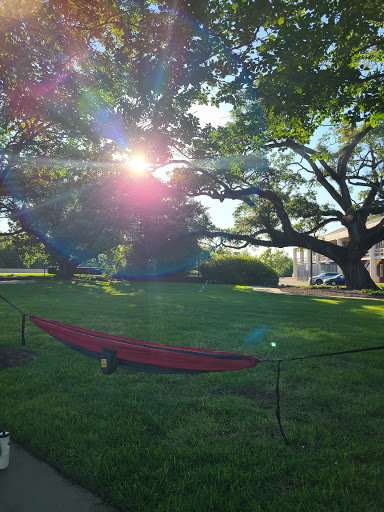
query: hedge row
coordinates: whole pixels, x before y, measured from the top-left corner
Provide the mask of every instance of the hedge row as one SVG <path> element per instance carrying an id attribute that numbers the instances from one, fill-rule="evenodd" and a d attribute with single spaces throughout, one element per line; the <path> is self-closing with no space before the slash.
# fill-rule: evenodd
<path id="1" fill-rule="evenodd" d="M 251 285 L 274 286 L 278 285 L 279 279 L 278 273 L 271 267 L 256 258 L 240 255 L 218 255 L 202 263 L 200 269 L 203 280 L 214 283 L 234 284 L 243 285 Z"/>

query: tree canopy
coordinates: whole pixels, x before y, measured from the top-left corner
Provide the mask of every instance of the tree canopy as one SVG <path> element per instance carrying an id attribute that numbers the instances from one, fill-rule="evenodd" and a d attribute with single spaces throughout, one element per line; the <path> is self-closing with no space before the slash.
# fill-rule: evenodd
<path id="1" fill-rule="evenodd" d="M 193 163 L 178 161 L 181 169 L 176 172 L 175 182 L 191 195 L 203 194 L 219 200 L 238 199 L 245 205 L 238 210 L 236 232 L 227 233 L 229 240 L 268 247 L 284 247 L 295 245 L 311 249 L 334 260 L 345 272 L 348 287 L 376 287 L 360 261 L 370 247 L 384 238 L 384 220 L 368 230 L 366 223 L 371 214 L 384 214 L 381 124 L 383 105 L 383 14 L 381 2 L 307 1 L 295 3 L 284 0 L 260 6 L 256 17 L 251 14 L 254 2 L 224 2 L 227 8 L 220 34 L 230 52 L 209 63 L 218 79 L 216 89 L 210 92 L 215 101 L 231 101 L 234 105 L 233 120 L 225 126 L 215 129 L 207 126 L 193 142 Z M 332 222 L 339 222 L 348 229 L 349 241 L 346 247 L 337 247 L 321 239 L 320 230 Z M 324 139 L 318 147 L 310 146 L 309 138 L 325 120 L 333 125 L 339 136 L 335 147 L 330 147 Z M 317 199 L 320 188 L 328 196 L 328 200 Z M 224 236 L 223 231 L 217 231 L 210 236 Z"/>
<path id="2" fill-rule="evenodd" d="M 0 213 L 14 220 L 14 233 L 28 229 L 36 234 L 41 228 L 41 219 L 24 213 L 44 211 L 47 200 L 86 182 L 108 196 L 117 154 L 144 155 L 154 168 L 170 161 L 179 166 L 171 183 L 175 191 L 194 197 L 204 194 L 219 200 L 240 199 L 246 206 L 238 215 L 237 232 L 228 234 L 233 241 L 280 247 L 295 245 L 310 248 L 335 260 L 344 270 L 349 286 L 372 287 L 367 273 L 358 262 L 371 245 L 383 238 L 384 223 L 367 230 L 368 215 L 383 213 L 380 123 L 383 109 L 383 13 L 381 1 L 305 0 L 301 2 L 257 0 L 230 1 L 224 0 L 151 0 L 80 3 L 63 0 L 25 3 L 7 0 L 0 6 L 0 78 L 1 144 Z M 197 102 L 217 104 L 227 102 L 234 105 L 233 120 L 226 127 L 201 129 L 189 109 Z M 76 192 L 55 219 L 70 219 L 87 240 L 87 194 Z M 347 125 L 336 152 L 325 143 L 314 149 L 308 139 L 324 121 Z M 348 228 L 350 240 L 348 247 L 333 248 L 314 234 L 333 220 Z M 316 186 L 322 187 L 330 196 L 330 204 L 317 201 Z M 99 238 L 107 241 L 114 228 L 105 225 Z M 358 151 L 369 147 L 368 156 L 359 162 Z M 58 237 L 65 226 L 57 223 L 53 229 Z M 94 236 L 82 249 L 90 248 L 97 241 Z M 21 185 L 26 178 L 31 185 L 31 191 Z M 209 236 L 221 234 L 211 230 Z"/>
<path id="3" fill-rule="evenodd" d="M 213 95 L 216 102 L 226 101 L 237 105 L 239 90 L 247 90 L 260 105 L 259 120 L 260 126 L 266 128 L 269 136 L 276 138 L 290 137 L 305 143 L 326 118 L 355 125 L 360 122 L 371 122 L 374 126 L 382 115 L 384 77 L 383 66 L 384 51 L 383 40 L 383 30 L 384 16 L 381 1 L 339 0 L 305 0 L 298 2 L 283 0 L 271 2 L 267 0 L 228 1 L 212 0 L 208 6 L 209 16 L 205 21 L 222 43 L 216 45 L 216 56 L 209 62 L 215 81 L 206 84 L 203 93 Z"/>
<path id="4" fill-rule="evenodd" d="M 126 243 L 130 243 L 128 233 L 136 230 L 130 224 L 148 214 L 148 202 L 170 205 L 169 195 L 164 185 L 161 201 L 156 199 L 160 183 L 138 193 L 137 185 L 123 181 L 124 167 L 121 160 L 139 155 L 154 163 L 164 161 L 175 151 L 182 151 L 186 141 L 190 142 L 197 123 L 188 110 L 198 94 L 197 84 L 210 72 L 199 64 L 209 58 L 209 47 L 198 49 L 193 33 L 193 27 L 167 9 L 156 8 L 149 2 L 104 2 L 96 0 L 91 4 L 61 0 L 49 0 L 45 2 L 32 2 L 28 10 L 23 2 L 4 1 L 0 9 L 0 100 L 1 122 L 0 215 L 12 220 L 12 229 L 7 234 L 28 232 L 47 244 L 57 257 L 74 264 L 113 247 L 121 235 Z M 127 189 L 131 187 L 129 196 L 131 207 L 130 213 L 119 203 L 120 223 L 116 222 L 116 187 L 121 187 L 119 198 L 127 198 Z M 197 212 L 198 206 L 179 198 L 179 216 L 182 207 Z M 170 207 L 167 212 L 159 211 L 157 215 L 172 217 Z M 184 214 L 184 223 L 195 215 L 191 211 Z"/>

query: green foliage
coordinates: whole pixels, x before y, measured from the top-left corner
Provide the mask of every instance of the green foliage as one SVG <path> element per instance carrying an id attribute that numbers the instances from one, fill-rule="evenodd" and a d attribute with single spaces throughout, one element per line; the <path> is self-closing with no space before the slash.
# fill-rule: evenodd
<path id="1" fill-rule="evenodd" d="M 267 248 L 259 257 L 260 261 L 261 261 L 269 265 L 277 271 L 279 277 L 291 277 L 293 272 L 293 260 L 289 257 L 285 251 L 281 250 L 277 250 L 273 252 L 271 248 Z"/>
<path id="2" fill-rule="evenodd" d="M 382 289 L 378 290 L 362 289 L 361 292 L 362 293 L 366 295 L 379 296 L 384 296 L 384 290 Z"/>
<path id="3" fill-rule="evenodd" d="M 282 0 L 277 3 L 261 2 L 239 2 L 231 9 L 232 2 L 211 2 L 217 9 L 212 8 L 210 23 L 230 48 L 236 48 L 236 58 L 229 52 L 209 63 L 218 78 L 214 101 L 236 102 L 239 91 L 246 89 L 252 93 L 256 99 L 266 127 L 272 137 L 281 140 L 289 137 L 306 143 L 319 125 L 327 118 L 335 122 L 344 121 L 354 124 L 364 121 L 374 127 L 382 114 L 383 94 L 383 68 L 384 58 L 382 25 L 384 20 L 381 0 L 363 1 L 333 0 L 293 2 L 289 0 Z"/>
<path id="4" fill-rule="evenodd" d="M 20 234 L 0 242 L 0 267 L 5 268 L 43 268 L 47 263 L 47 256 L 44 245 L 35 237 L 22 234 Z"/>
<path id="5" fill-rule="evenodd" d="M 5 240 L 0 243 L 0 268 L 22 268 L 24 266 L 19 253 L 16 247 L 12 244 L 10 240 Z"/>
<path id="6" fill-rule="evenodd" d="M 165 4 L 156 10 L 147 1 L 106 3 L 101 0 L 92 1 L 92 9 L 83 3 L 47 1 L 33 4 L 30 9 L 18 2 L 16 6 L 12 0 L 6 0 L 0 4 L 0 115 L 0 145 L 1 149 L 0 174 L 0 214 L 13 219 L 13 226 L 37 237 L 52 248 L 52 259 L 62 266 L 65 259 L 75 263 L 94 258 L 135 237 L 136 225 L 150 202 L 160 204 L 143 191 L 137 197 L 137 186 L 114 179 L 128 171 L 115 160 L 116 155 L 139 154 L 156 164 L 172 156 L 175 145 L 179 151 L 189 144 L 198 122 L 188 109 L 199 95 L 198 84 L 208 78 L 210 70 L 199 65 L 210 56 L 210 48 L 197 48 L 200 43 L 193 33 L 201 29 L 189 27 Z M 186 9 L 194 14 L 202 14 L 204 7 Z M 122 204 L 124 199 L 131 201 L 125 211 Z M 109 180 L 113 174 L 114 184 Z"/>
<path id="7" fill-rule="evenodd" d="M 278 283 L 278 274 L 273 268 L 255 258 L 241 255 L 219 255 L 211 258 L 200 265 L 200 270 L 203 280 L 215 283 L 246 285 L 255 285 L 276 286 Z"/>
<path id="8" fill-rule="evenodd" d="M 42 268 L 47 264 L 48 260 L 47 252 L 43 243 L 34 236 L 28 235 L 22 234 L 24 235 L 17 235 L 13 238 L 12 243 L 18 252 L 23 263 L 23 267 L 30 268 Z"/>

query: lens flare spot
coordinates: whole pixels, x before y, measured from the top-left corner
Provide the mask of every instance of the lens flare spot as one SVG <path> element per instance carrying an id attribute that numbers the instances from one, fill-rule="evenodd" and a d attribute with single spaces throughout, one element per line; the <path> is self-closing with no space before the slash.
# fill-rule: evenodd
<path id="1" fill-rule="evenodd" d="M 253 344 L 262 342 L 265 336 L 268 331 L 268 327 L 266 325 L 262 325 L 262 326 L 258 328 L 251 331 L 244 339 L 244 343 L 249 344 Z"/>
<path id="2" fill-rule="evenodd" d="M 144 172 L 148 170 L 149 165 L 146 160 L 142 157 L 134 157 L 130 159 L 129 158 L 128 165 L 129 169 L 139 174 Z"/>

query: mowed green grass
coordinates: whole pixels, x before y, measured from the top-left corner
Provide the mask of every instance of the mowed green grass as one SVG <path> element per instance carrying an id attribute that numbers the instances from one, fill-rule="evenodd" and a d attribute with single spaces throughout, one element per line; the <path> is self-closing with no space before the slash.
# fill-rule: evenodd
<path id="1" fill-rule="evenodd" d="M 28 322 L 25 349 L 36 351 L 37 357 L 26 366 L 0 371 L 1 406 L 0 428 L 8 428 L 13 439 L 72 479 L 105 499 L 119 510 L 156 512 L 237 511 L 263 512 L 290 511 L 380 511 L 384 510 L 383 474 L 383 417 L 384 351 L 371 352 L 283 363 L 281 379 L 282 422 L 292 446 L 284 446 L 275 417 L 276 363 L 261 363 L 255 369 L 194 375 L 158 375 L 121 370 L 110 376 L 102 375 L 99 364 L 70 350 Z M 251 288 L 209 284 L 200 294 L 201 284 L 73 282 L 41 281 L 22 285 L 0 285 L 0 292 L 28 313 L 108 333 L 167 344 L 255 354 L 261 358 L 282 358 L 383 345 L 384 303 L 378 300 L 327 299 L 255 292 Z M 1 300 L 0 309 L 0 346 L 20 347 L 21 315 Z M 244 342 L 251 332 L 260 329 L 252 345 Z"/>

